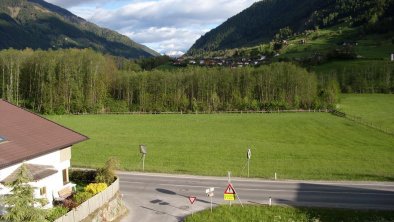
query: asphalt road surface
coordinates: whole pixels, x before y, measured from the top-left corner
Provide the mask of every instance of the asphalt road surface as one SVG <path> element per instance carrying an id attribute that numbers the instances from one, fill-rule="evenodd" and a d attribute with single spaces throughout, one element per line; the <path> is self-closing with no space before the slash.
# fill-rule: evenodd
<path id="1" fill-rule="evenodd" d="M 185 216 L 195 212 L 210 208 L 211 204 L 210 198 L 206 194 L 206 188 L 215 187 L 214 195 L 212 202 L 213 207 L 222 204 L 230 204 L 222 198 L 228 183 L 227 178 L 177 175 L 134 173 L 119 172 L 120 182 L 120 189 L 129 211 L 129 215 L 122 219 L 122 222 L 172 222 L 181 221 Z M 235 189 L 240 200 L 232 202 L 240 205 L 240 201 L 244 204 L 268 204 L 270 196 L 273 204 L 299 206 L 364 209 L 375 209 L 394 210 L 394 183 L 360 182 L 321 182 L 299 181 L 271 181 L 254 179 L 232 178 L 231 182 Z M 188 196 L 194 196 L 198 198 L 193 205 L 189 202 Z"/>

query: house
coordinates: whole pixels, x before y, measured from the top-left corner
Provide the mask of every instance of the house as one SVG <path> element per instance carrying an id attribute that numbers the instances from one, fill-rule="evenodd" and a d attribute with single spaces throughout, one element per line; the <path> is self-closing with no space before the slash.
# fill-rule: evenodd
<path id="1" fill-rule="evenodd" d="M 75 185 L 69 182 L 69 171 L 72 145 L 87 140 L 87 137 L 72 130 L 44 118 L 38 115 L 0 99 L 0 196 L 9 193 L 10 189 L 7 184 L 15 180 L 17 174 L 22 164 L 25 164 L 34 180 L 28 184 L 34 188 L 34 194 L 36 198 L 46 198 L 49 204 L 45 207 L 50 207 L 54 199 L 66 194 Z"/>

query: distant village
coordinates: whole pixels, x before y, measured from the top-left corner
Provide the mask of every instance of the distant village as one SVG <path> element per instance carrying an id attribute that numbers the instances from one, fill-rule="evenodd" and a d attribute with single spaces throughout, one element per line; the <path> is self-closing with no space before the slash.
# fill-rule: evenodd
<path id="1" fill-rule="evenodd" d="M 221 66 L 225 67 L 229 67 L 233 68 L 251 66 L 257 66 L 264 63 L 267 59 L 267 57 L 265 56 L 261 56 L 257 58 L 226 58 L 222 57 L 206 58 L 197 59 L 191 58 L 177 58 L 173 63 L 173 65 L 189 65 L 204 66 L 211 67 L 216 66 L 221 67 Z M 279 54 L 275 55 L 279 57 Z"/>
<path id="2" fill-rule="evenodd" d="M 211 67 L 226 67 L 237 68 L 251 66 L 258 66 L 265 63 L 269 63 L 269 61 L 272 57 L 276 57 L 281 56 L 277 50 L 275 53 L 269 56 L 264 55 L 260 55 L 252 57 L 246 57 L 248 56 L 240 57 L 224 57 L 202 58 L 196 58 L 188 56 L 184 56 L 177 58 L 173 61 L 173 65 L 178 66 L 184 66 L 191 65 Z M 360 43 L 353 41 L 344 41 L 338 43 L 338 46 L 347 47 L 351 47 L 358 46 Z M 283 46 L 289 45 L 288 40 L 282 40 L 277 43 Z M 302 39 L 297 43 L 301 45 L 306 45 L 306 39 Z M 394 63 L 394 53 L 390 53 L 390 61 Z M 301 61 L 300 58 L 296 58 L 295 61 Z M 359 56 L 356 58 L 360 58 Z"/>

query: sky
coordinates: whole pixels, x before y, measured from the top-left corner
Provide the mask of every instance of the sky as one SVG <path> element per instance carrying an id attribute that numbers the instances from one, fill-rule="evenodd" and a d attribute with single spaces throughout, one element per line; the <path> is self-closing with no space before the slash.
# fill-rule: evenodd
<path id="1" fill-rule="evenodd" d="M 178 56 L 187 51 L 199 37 L 222 23 L 233 16 L 252 5 L 256 0 L 46 0 L 46 1 L 64 8 L 81 17 L 102 27 L 109 28 L 129 37 L 133 40 L 149 47 L 160 53 L 174 56 Z"/>

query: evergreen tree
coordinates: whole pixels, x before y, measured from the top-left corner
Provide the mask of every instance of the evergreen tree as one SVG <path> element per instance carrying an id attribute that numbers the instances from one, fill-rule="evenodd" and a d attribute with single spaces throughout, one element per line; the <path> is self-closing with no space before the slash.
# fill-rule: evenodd
<path id="1" fill-rule="evenodd" d="M 16 180 L 9 184 L 10 187 L 12 187 L 11 194 L 6 196 L 3 201 L 5 206 L 7 207 L 7 213 L 3 216 L 6 221 L 19 222 L 43 222 L 48 221 L 45 219 L 46 211 L 39 208 L 43 205 L 43 201 L 40 199 L 34 198 L 34 189 L 28 184 L 32 179 L 29 171 L 23 163 L 18 173 Z"/>

